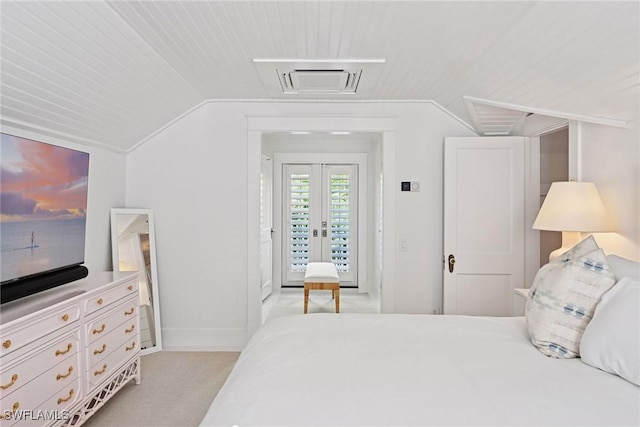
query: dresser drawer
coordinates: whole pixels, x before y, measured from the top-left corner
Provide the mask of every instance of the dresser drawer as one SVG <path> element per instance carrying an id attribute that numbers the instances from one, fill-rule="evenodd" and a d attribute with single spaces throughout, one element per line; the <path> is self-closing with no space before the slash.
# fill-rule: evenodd
<path id="1" fill-rule="evenodd" d="M 85 313 L 90 314 L 95 312 L 127 296 L 132 295 L 138 296 L 138 281 L 136 276 L 133 280 L 129 280 L 126 282 L 104 291 L 90 296 L 85 303 Z"/>
<path id="2" fill-rule="evenodd" d="M 100 339 L 93 342 L 87 347 L 86 356 L 87 357 L 86 366 L 92 366 L 104 358 L 117 349 L 123 344 L 133 339 L 139 335 L 138 330 L 137 320 L 135 317 L 113 328 L 113 330 Z"/>
<path id="3" fill-rule="evenodd" d="M 57 309 L 40 316 L 35 316 L 27 321 L 22 322 L 14 327 L 9 327 L 2 331 L 2 335 L 0 338 L 0 353 L 3 363 L 7 363 L 6 355 L 34 341 L 78 320 L 80 316 L 80 307 L 78 303 L 74 303 Z"/>
<path id="4" fill-rule="evenodd" d="M 136 321 L 138 311 L 137 298 L 131 298 L 104 315 L 99 317 L 94 320 L 87 323 L 86 328 L 87 344 L 92 344 L 108 334 L 121 324 L 128 321 Z"/>
<path id="5" fill-rule="evenodd" d="M 53 395 L 48 398 L 44 403 L 37 408 L 17 414 L 19 418 L 3 421 L 2 426 L 31 427 L 39 427 L 55 425 L 59 425 L 70 419 L 73 414 L 69 410 L 81 400 L 80 378 L 76 378 L 72 383 L 59 390 Z"/>
<path id="6" fill-rule="evenodd" d="M 139 352 L 139 335 L 137 334 L 124 343 L 119 345 L 118 348 L 102 360 L 92 365 L 87 374 L 88 388 L 89 392 L 112 374 L 116 369 L 121 367 L 123 363 L 128 360 Z"/>
<path id="7" fill-rule="evenodd" d="M 55 394 L 61 395 L 68 389 L 73 388 L 72 384 L 75 384 L 81 373 L 81 367 L 79 361 L 79 356 L 77 353 L 75 357 L 71 357 L 48 370 L 31 381 L 0 400 L 0 412 L 4 413 L 13 409 L 31 411 L 39 407 L 51 397 Z M 57 405 L 53 405 L 48 409 L 59 409 Z M 78 392 L 77 385 L 71 395 Z"/>
<path id="8" fill-rule="evenodd" d="M 41 374 L 48 368 L 56 365 L 75 355 L 77 357 L 80 347 L 80 329 L 75 329 L 69 333 L 40 348 L 20 359 L 20 363 L 17 362 L 12 365 L 5 364 L 4 359 L 0 370 L 0 399 L 8 396 L 16 390 L 25 385 Z"/>

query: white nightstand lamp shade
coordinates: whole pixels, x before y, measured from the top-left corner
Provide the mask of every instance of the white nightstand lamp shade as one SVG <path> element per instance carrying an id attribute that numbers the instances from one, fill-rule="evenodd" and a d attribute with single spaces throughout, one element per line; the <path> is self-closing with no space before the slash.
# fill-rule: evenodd
<path id="1" fill-rule="evenodd" d="M 538 230 L 557 231 L 562 231 L 562 247 L 552 252 L 549 257 L 549 261 L 560 255 L 580 242 L 580 232 L 607 232 L 614 231 L 614 227 L 604 206 L 595 185 L 589 182 L 581 182 L 571 181 L 569 182 L 556 182 L 552 183 L 548 193 L 533 224 L 533 228 Z"/>

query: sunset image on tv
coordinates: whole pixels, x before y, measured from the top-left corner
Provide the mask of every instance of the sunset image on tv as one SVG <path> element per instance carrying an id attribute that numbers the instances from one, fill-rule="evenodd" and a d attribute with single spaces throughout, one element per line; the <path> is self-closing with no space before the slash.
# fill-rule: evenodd
<path id="1" fill-rule="evenodd" d="M 0 235 L 2 256 L 1 267 L 1 282 L 83 263 L 84 255 L 89 158 L 87 153 L 1 133 L 0 182 Z"/>

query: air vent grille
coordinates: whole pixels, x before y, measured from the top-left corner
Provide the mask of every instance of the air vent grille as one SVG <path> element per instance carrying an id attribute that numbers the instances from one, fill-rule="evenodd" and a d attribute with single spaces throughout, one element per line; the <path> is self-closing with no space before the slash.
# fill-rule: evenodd
<path id="1" fill-rule="evenodd" d="M 336 60 L 314 59 L 254 59 L 254 63 L 269 95 L 276 97 L 288 97 L 292 95 L 309 98 L 339 96 L 345 95 L 360 98 L 372 96 L 376 88 L 382 67 L 385 63 L 385 59 L 352 59 Z"/>
<path id="2" fill-rule="evenodd" d="M 287 72 L 277 71 L 284 94 L 285 93 L 355 93 L 357 89 L 362 70 L 326 69 L 298 69 Z"/>

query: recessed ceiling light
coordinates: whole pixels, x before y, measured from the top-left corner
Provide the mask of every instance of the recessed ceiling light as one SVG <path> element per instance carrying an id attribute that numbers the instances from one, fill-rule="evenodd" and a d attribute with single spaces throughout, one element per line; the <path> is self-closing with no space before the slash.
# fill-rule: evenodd
<path id="1" fill-rule="evenodd" d="M 331 132 L 331 134 L 336 135 L 347 135 L 351 134 L 351 132 L 345 131 L 335 131 Z"/>
<path id="2" fill-rule="evenodd" d="M 306 135 L 311 133 L 307 131 L 293 131 L 291 132 L 290 133 L 290 134 L 295 135 Z"/>

